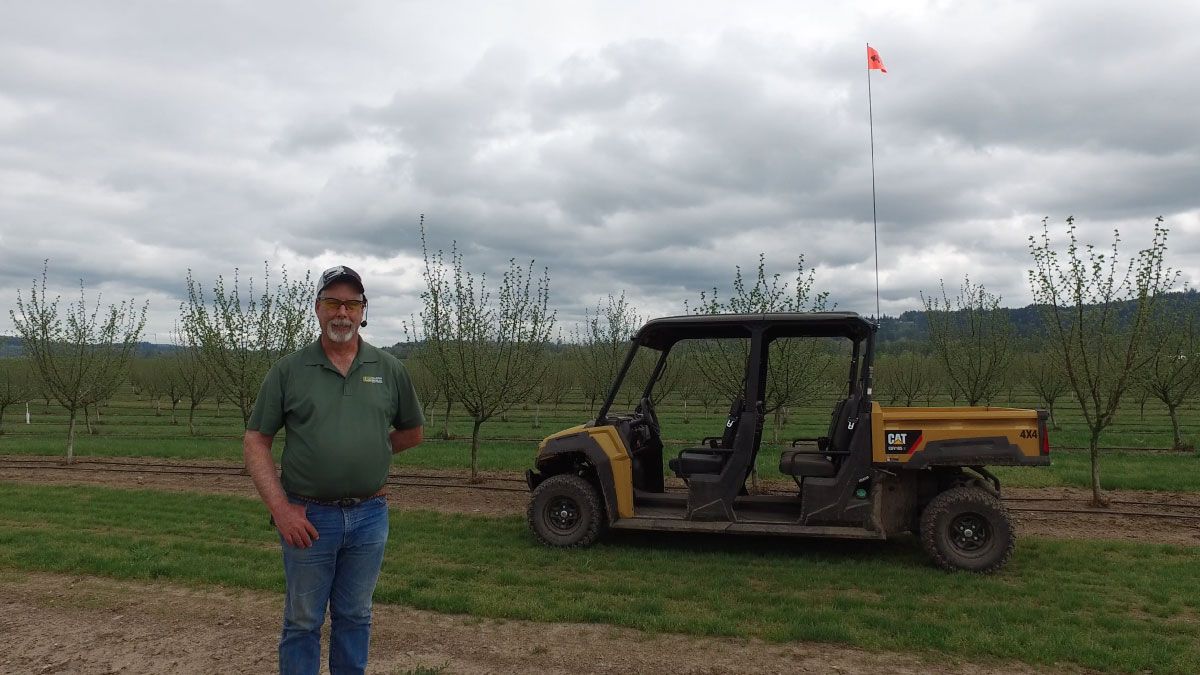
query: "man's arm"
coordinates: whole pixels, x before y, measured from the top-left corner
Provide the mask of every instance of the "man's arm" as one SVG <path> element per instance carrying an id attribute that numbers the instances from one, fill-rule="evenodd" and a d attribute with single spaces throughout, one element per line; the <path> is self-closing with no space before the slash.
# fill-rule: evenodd
<path id="1" fill-rule="evenodd" d="M 389 440 L 393 454 L 397 454 L 413 447 L 421 443 L 423 439 L 423 426 L 418 426 L 410 429 L 400 430 L 393 429 L 389 434 Z"/>
<path id="2" fill-rule="evenodd" d="M 276 473 L 275 466 L 271 453 L 273 435 L 268 435 L 255 430 L 247 430 L 244 436 L 243 449 L 245 466 L 253 481 L 260 496 L 270 512 L 277 528 L 288 544 L 300 548 L 308 548 L 318 537 L 317 529 L 306 519 L 306 510 L 303 505 L 290 503 Z"/>

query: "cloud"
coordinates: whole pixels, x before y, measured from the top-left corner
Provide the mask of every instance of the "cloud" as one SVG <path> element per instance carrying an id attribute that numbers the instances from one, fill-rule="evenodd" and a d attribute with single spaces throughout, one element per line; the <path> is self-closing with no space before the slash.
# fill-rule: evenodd
<path id="1" fill-rule="evenodd" d="M 380 292 L 372 298 L 372 334 L 387 344 L 400 338 L 399 320 L 420 307 L 418 215 L 427 215 L 429 244 L 436 250 L 457 241 L 471 269 L 497 276 L 511 258 L 550 267 L 553 300 L 568 324 L 606 295 L 624 292 L 646 314 L 672 313 L 766 254 L 769 271 L 789 277 L 800 254 L 842 309 L 875 311 L 874 231 L 863 34 L 880 49 L 890 73 L 872 76 L 881 305 L 890 314 L 918 307 L 920 293 L 968 274 L 1013 304 L 1028 302 L 1026 240 L 1047 216 L 1056 233 L 1073 213 L 1085 238 L 1106 244 L 1115 226 L 1135 248 L 1161 213 L 1173 229 L 1168 260 L 1199 283 L 1200 141 L 1191 118 L 1200 96 L 1180 79 L 1180 68 L 1200 59 L 1200 44 L 1188 33 L 1200 10 L 1171 3 L 1099 8 L 1092 3 L 938 3 L 880 10 L 865 6 L 834 7 L 799 15 L 791 2 L 745 13 L 724 3 L 631 7 L 619 16 L 606 4 L 562 6 L 532 3 L 484 8 L 469 22 L 455 8 L 368 3 L 334 9 L 263 3 L 207 7 L 150 4 L 122 10 L 42 4 L 15 9 L 0 32 L 0 292 L 11 298 L 50 258 L 53 283 L 152 298 L 151 327 L 162 334 L 171 326 L 188 268 L 201 280 L 283 263 L 298 273 L 344 262 L 363 268 Z"/>

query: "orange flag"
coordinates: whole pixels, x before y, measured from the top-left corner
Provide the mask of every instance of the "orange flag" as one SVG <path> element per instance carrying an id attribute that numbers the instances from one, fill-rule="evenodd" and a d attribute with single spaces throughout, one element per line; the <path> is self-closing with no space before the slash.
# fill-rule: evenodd
<path id="1" fill-rule="evenodd" d="M 877 50 L 867 45 L 867 66 L 868 70 L 873 69 L 877 69 L 884 73 L 888 72 L 885 67 Z"/>

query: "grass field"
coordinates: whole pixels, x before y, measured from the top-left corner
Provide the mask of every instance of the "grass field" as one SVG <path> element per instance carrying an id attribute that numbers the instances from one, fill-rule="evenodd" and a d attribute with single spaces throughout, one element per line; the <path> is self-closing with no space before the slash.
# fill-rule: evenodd
<path id="1" fill-rule="evenodd" d="M 930 567 L 914 542 L 862 543 L 610 535 L 594 548 L 574 552 L 538 546 L 518 518 L 499 519 L 393 511 L 390 548 L 376 600 L 442 612 L 543 621 L 588 621 L 658 631 L 760 638 L 771 641 L 814 640 L 877 649 L 941 653 L 972 659 L 1015 659 L 1033 664 L 1070 663 L 1103 671 L 1200 672 L 1200 549 L 1119 543 L 1023 541 L 1008 568 L 992 577 L 945 573 Z M 277 539 L 260 504 L 250 499 L 77 487 L 65 488 L 0 483 L 0 568 L 87 574 L 276 590 L 282 588 Z"/>
<path id="2" fill-rule="evenodd" d="M 241 460 L 241 419 L 238 412 L 227 404 L 219 411 L 209 402 L 197 411 L 195 436 L 188 433 L 185 410 L 179 411 L 174 424 L 168 404 L 156 412 L 154 401 L 138 397 L 128 387 L 104 409 L 92 435 L 80 424 L 75 453 L 80 456 L 140 456 L 165 458 Z M 1123 409 L 1113 433 L 1105 435 L 1105 444 L 1122 450 L 1106 449 L 1102 462 L 1102 483 L 1105 487 L 1147 490 L 1200 491 L 1200 452 L 1142 452 L 1134 448 L 1157 449 L 1171 446 L 1170 426 L 1163 409 L 1148 401 L 1145 416 L 1134 403 Z M 529 467 L 539 439 L 553 432 L 586 421 L 593 413 L 584 402 L 568 401 L 560 405 L 520 408 L 486 423 L 480 461 L 481 469 L 521 471 Z M 1063 448 L 1086 445 L 1086 435 L 1077 416 L 1065 405 L 1059 416 L 1064 429 L 1051 432 L 1054 465 L 1047 469 L 999 469 L 1005 483 L 1014 486 L 1088 486 L 1088 454 Z M 65 451 L 67 418 L 63 409 L 37 401 L 30 405 L 30 424 L 25 424 L 24 409 L 9 408 L 4 420 L 5 433 L 0 436 L 0 454 L 60 455 Z M 471 421 L 454 407 L 448 427 L 453 440 L 440 440 L 444 407 L 432 406 L 426 430 L 427 443 L 396 460 L 398 465 L 461 470 L 468 466 Z M 695 404 L 669 400 L 659 407 L 669 456 L 723 430 L 725 404 L 704 410 Z M 815 406 L 792 409 L 777 441 L 769 418 L 758 465 L 762 477 L 778 478 L 778 454 L 792 438 L 824 435 L 828 425 L 828 408 Z M 1183 415 L 1184 431 L 1194 439 L 1200 426 L 1200 412 L 1188 407 Z M 1014 404 L 1033 406 L 1033 401 L 1018 396 Z"/>
<path id="3" fill-rule="evenodd" d="M 138 396 L 127 386 L 102 411 L 98 432 L 103 436 L 147 438 L 179 438 L 188 436 L 186 407 L 177 411 L 178 423 L 173 424 L 168 401 L 157 402 Z M 584 401 L 569 398 L 557 406 L 527 404 L 487 422 L 482 429 L 486 438 L 535 440 L 564 427 L 573 426 L 594 417 L 594 410 Z M 1143 411 L 1134 397 L 1128 395 L 1114 425 L 1103 435 L 1103 447 L 1165 449 L 1172 445 L 1170 422 L 1164 407 L 1154 400 L 1147 401 Z M 693 400 L 687 404 L 671 398 L 657 406 L 666 438 L 684 443 L 721 433 L 728 401 L 711 403 L 706 410 Z M 38 400 L 30 403 L 31 425 L 24 424 L 24 407 L 10 406 L 4 415 L 3 428 L 13 435 L 61 436 L 65 447 L 67 416 L 61 407 Z M 779 441 L 825 434 L 834 397 L 830 399 L 791 409 L 779 432 Z M 228 404 L 218 410 L 210 400 L 197 409 L 195 434 L 200 437 L 239 437 L 243 428 L 239 412 Z M 1087 431 L 1076 409 L 1065 399 L 1057 405 L 1059 428 L 1052 430 L 1051 440 L 1056 447 L 1087 447 Z M 1200 401 L 1192 401 L 1180 410 L 1184 441 L 1196 444 L 1200 437 Z M 459 406 L 453 407 L 448 428 L 453 437 L 470 438 L 471 421 Z M 444 425 L 444 406 L 438 403 L 427 411 L 427 429 L 440 434 Z M 1038 407 L 1031 395 L 1018 393 L 993 403 L 1028 408 Z M 774 418 L 769 414 L 763 440 L 775 441 Z M 950 400 L 934 399 L 930 405 L 953 405 Z M 631 404 L 616 403 L 613 411 L 627 410 Z M 878 401 L 889 406 L 885 396 Z"/>
<path id="4" fill-rule="evenodd" d="M 1193 453 L 1111 450 L 1104 453 L 1102 464 L 1102 486 L 1111 489 L 1186 491 L 1200 491 L 1200 457 Z M 76 443 L 76 457 L 146 457 L 241 462 L 240 438 L 147 438 L 83 436 Z M 1090 486 L 1090 467 L 1087 451 L 1058 450 L 1052 453 L 1053 466 L 1033 468 L 992 468 L 1005 485 L 1015 487 Z M 469 441 L 431 439 L 395 459 L 392 465 L 398 469 L 406 466 L 464 471 L 468 468 Z M 487 471 L 522 471 L 532 467 L 537 441 L 486 441 L 480 455 L 480 469 Z M 62 455 L 62 439 L 11 434 L 0 437 L 0 455 Z M 769 479 L 792 480 L 778 472 L 778 454 L 765 447 L 758 460 L 759 476 Z M 683 445 L 667 447 L 665 458 L 673 456 Z M 282 449 L 282 441 L 276 441 L 276 453 Z"/>

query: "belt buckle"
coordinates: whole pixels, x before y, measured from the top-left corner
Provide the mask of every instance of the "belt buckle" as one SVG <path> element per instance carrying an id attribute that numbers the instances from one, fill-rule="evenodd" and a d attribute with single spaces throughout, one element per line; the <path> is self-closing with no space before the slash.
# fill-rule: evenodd
<path id="1" fill-rule="evenodd" d="M 346 508 L 356 506 L 363 501 L 359 498 L 348 497 L 339 499 L 336 502 L 339 507 Z"/>

